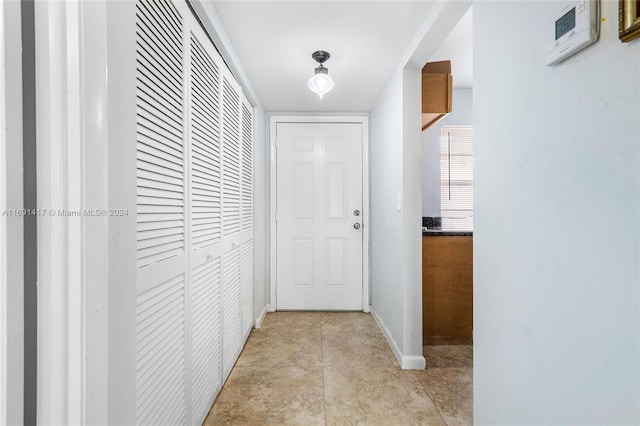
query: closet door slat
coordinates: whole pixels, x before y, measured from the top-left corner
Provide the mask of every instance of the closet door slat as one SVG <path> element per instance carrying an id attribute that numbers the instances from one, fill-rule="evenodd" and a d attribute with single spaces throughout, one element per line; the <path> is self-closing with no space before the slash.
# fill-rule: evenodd
<path id="1" fill-rule="evenodd" d="M 231 236 L 240 232 L 240 215 L 241 155 L 240 103 L 240 96 L 226 76 L 223 80 L 223 162 L 222 176 L 223 188 L 223 236 Z"/>
<path id="2" fill-rule="evenodd" d="M 223 281 L 222 286 L 223 290 L 222 299 L 223 321 L 223 377 L 226 378 L 230 372 L 242 348 L 242 329 L 241 306 L 240 258 L 240 248 L 236 247 L 224 255 L 223 260 Z"/>
<path id="3" fill-rule="evenodd" d="M 242 244 L 241 257 L 241 294 L 242 316 L 242 331 L 246 333 L 252 328 L 253 322 L 253 242 L 251 238 Z"/>
<path id="4" fill-rule="evenodd" d="M 194 425 L 202 423 L 222 385 L 221 362 L 222 351 L 221 344 L 221 314 L 219 305 L 220 295 L 220 258 L 217 258 L 194 269 L 192 276 L 192 358 L 192 398 L 193 420 Z"/>
<path id="5" fill-rule="evenodd" d="M 219 71 L 215 63 L 209 56 L 198 40 L 192 34 L 191 39 L 191 85 L 190 89 L 191 103 L 190 125 L 191 135 L 191 224 L 192 250 L 196 250 L 219 242 L 221 237 L 221 214 L 220 159 L 220 144 L 219 135 L 220 131 L 218 118 L 220 111 L 218 103 Z"/>
<path id="6" fill-rule="evenodd" d="M 253 128 L 252 112 L 250 106 L 243 102 L 242 109 L 242 231 L 251 231 L 253 222 L 253 135 L 252 126 Z"/>
<path id="7" fill-rule="evenodd" d="M 137 140 L 138 162 L 138 223 L 148 225 L 137 230 L 138 250 L 138 267 L 144 267 L 184 253 L 185 247 L 184 140 L 183 123 L 184 109 L 182 76 L 183 72 L 182 37 L 174 29 L 182 29 L 183 21 L 170 2 L 159 0 L 153 3 L 143 1 L 137 2 L 137 94 L 138 134 Z M 165 228 L 172 228 L 171 235 L 157 236 Z"/>

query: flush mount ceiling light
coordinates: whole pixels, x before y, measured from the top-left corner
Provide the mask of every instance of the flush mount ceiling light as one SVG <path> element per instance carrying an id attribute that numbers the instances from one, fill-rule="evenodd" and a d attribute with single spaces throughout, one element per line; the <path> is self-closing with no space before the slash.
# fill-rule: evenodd
<path id="1" fill-rule="evenodd" d="M 318 94 L 319 98 L 322 99 L 324 95 L 333 89 L 334 85 L 334 81 L 328 74 L 328 68 L 324 67 L 322 64 L 330 58 L 330 54 L 325 51 L 317 51 L 312 54 L 312 58 L 320 64 L 319 66 L 315 68 L 315 74 L 309 79 L 308 84 L 309 89 Z"/>

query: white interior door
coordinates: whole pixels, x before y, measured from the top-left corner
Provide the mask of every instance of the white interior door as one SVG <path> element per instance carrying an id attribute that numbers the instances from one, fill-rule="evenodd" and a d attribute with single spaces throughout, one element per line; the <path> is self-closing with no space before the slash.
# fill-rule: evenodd
<path id="1" fill-rule="evenodd" d="M 363 144 L 363 131 L 361 123 L 278 123 L 276 130 L 277 167 L 276 236 L 276 309 L 281 310 L 361 310 L 363 293 L 362 263 L 363 259 L 363 184 L 362 180 Z"/>

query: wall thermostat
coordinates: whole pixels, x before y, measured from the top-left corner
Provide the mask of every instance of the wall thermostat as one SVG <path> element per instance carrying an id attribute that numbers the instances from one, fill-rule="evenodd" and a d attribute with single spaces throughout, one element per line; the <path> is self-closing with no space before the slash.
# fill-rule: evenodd
<path id="1" fill-rule="evenodd" d="M 546 65 L 554 65 L 573 55 L 598 40 L 599 36 L 600 22 L 600 0 L 576 0 L 565 3 L 565 5 L 555 16 L 554 22 L 549 26 L 548 33 L 548 49 L 545 57 Z"/>

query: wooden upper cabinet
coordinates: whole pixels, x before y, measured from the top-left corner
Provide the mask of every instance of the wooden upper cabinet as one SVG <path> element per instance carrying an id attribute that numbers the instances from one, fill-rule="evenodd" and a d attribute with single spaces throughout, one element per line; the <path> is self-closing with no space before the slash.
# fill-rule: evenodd
<path id="1" fill-rule="evenodd" d="M 451 65 L 450 61 L 429 62 L 422 68 L 422 130 L 424 130 L 438 121 L 452 111 L 452 84 Z"/>

